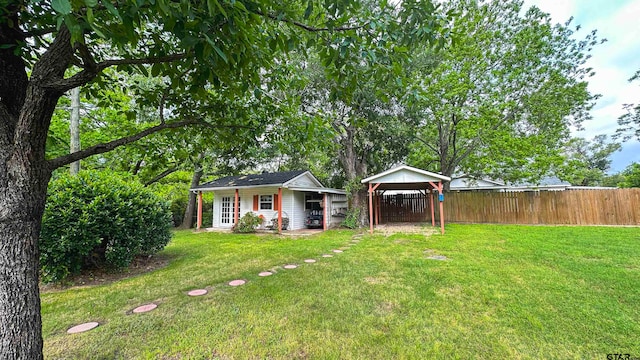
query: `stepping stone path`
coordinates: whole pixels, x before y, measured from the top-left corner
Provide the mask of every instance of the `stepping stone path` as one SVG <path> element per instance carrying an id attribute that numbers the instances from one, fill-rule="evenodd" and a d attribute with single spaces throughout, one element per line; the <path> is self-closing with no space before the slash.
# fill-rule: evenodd
<path id="1" fill-rule="evenodd" d="M 231 281 L 227 284 L 234 287 L 243 285 L 247 282 L 244 280 L 235 280 Z"/>
<path id="2" fill-rule="evenodd" d="M 207 294 L 207 290 L 203 289 L 195 289 L 197 290 L 192 290 L 187 293 L 188 295 L 193 297 L 197 296 L 201 296 Z"/>
<path id="3" fill-rule="evenodd" d="M 81 324 L 72 327 L 67 330 L 67 334 L 72 334 L 79 333 L 91 330 L 99 326 L 99 322 L 89 322 Z M 151 311 L 157 308 L 159 306 L 154 303 L 139 306 L 132 310 L 132 313 L 143 313 Z M 187 292 L 187 296 L 202 296 L 209 292 L 205 289 L 196 289 Z M 352 237 L 351 243 L 345 245 L 342 249 L 348 249 L 349 246 L 355 245 L 359 242 L 363 235 L 359 234 Z M 228 282 L 228 285 L 235 287 L 246 284 L 246 280 L 239 279 Z M 440 260 L 447 260 L 446 256 L 438 255 L 428 257 L 429 259 Z M 265 277 L 273 275 L 274 273 L 270 271 L 259 272 L 258 276 Z M 284 269 L 296 269 L 299 265 L 292 264 L 288 264 L 283 266 Z M 318 261 L 314 259 L 304 259 L 305 263 L 315 263 Z M 341 253 L 344 251 L 340 249 L 333 249 L 332 253 Z M 323 254 L 322 258 L 330 258 L 334 256 L 331 254 Z"/>
<path id="4" fill-rule="evenodd" d="M 136 308 L 131 312 L 135 313 L 143 313 L 151 311 L 157 308 L 157 304 L 151 303 L 149 304 L 143 305 Z"/>
<path id="5" fill-rule="evenodd" d="M 99 322 L 89 322 L 81 324 L 72 327 L 67 330 L 68 335 L 69 334 L 74 334 L 83 332 L 91 330 L 99 326 Z"/>
<path id="6" fill-rule="evenodd" d="M 427 257 L 427 259 L 438 260 L 443 261 L 449 259 L 446 256 L 442 255 L 435 255 Z"/>

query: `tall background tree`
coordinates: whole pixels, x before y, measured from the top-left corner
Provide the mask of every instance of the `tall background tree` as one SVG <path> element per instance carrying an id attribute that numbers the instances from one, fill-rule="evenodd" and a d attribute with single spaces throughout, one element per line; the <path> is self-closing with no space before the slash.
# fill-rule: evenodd
<path id="1" fill-rule="evenodd" d="M 485 176 L 510 182 L 521 180 L 537 180 L 562 161 L 561 146 L 570 136 L 570 126 L 579 126 L 582 121 L 587 120 L 595 97 L 588 92 L 586 80 L 593 71 L 585 66 L 591 48 L 598 43 L 595 32 L 590 32 L 581 40 L 576 40 L 570 21 L 562 25 L 553 25 L 549 16 L 535 7 L 524 11 L 522 0 L 494 1 L 455 0 L 444 4 L 445 9 L 456 13 L 454 24 L 455 44 L 435 55 L 429 52 L 420 54 L 429 66 L 415 68 L 413 92 L 417 95 L 411 109 L 421 121 L 409 160 L 411 164 L 452 176 L 459 174 Z"/>
<path id="2" fill-rule="evenodd" d="M 616 138 L 621 138 L 625 141 L 635 138 L 636 140 L 640 141 L 640 103 L 638 104 L 626 104 L 624 107 L 627 112 L 618 119 L 618 123 L 620 127 L 616 133 Z M 630 83 L 632 81 L 640 80 L 640 69 L 629 79 Z"/>
<path id="3" fill-rule="evenodd" d="M 604 186 L 605 182 L 609 180 L 607 175 L 610 169 L 612 160 L 609 158 L 613 153 L 621 149 L 621 144 L 614 142 L 609 142 L 607 135 L 597 135 L 591 141 L 581 138 L 571 138 L 565 148 L 565 154 L 566 160 L 557 172 L 561 180 L 569 181 L 572 185 L 585 186 Z"/>
<path id="4" fill-rule="evenodd" d="M 401 161 L 408 155 L 408 144 L 411 140 L 413 125 L 411 119 L 404 116 L 404 107 L 398 102 L 402 82 L 390 81 L 391 74 L 378 73 L 375 77 L 368 77 L 367 72 L 371 70 L 366 66 L 354 66 L 350 75 L 360 79 L 358 87 L 354 92 L 347 95 L 340 94 L 341 84 L 329 78 L 324 74 L 320 65 L 316 63 L 307 63 L 304 72 L 308 77 L 308 83 L 301 93 L 302 111 L 319 117 L 325 124 L 324 133 L 319 137 L 325 142 L 323 149 L 330 159 L 335 159 L 333 166 L 338 170 L 342 178 L 339 185 L 346 188 L 350 197 L 352 210 L 360 209 L 362 225 L 366 222 L 366 193 L 360 181 L 371 173 L 382 171 L 391 164 Z M 395 75 L 401 80 L 401 74 Z"/>
<path id="5" fill-rule="evenodd" d="M 285 3 L 267 0 L 194 1 L 142 0 L 137 1 L 73 0 L 30 1 L 24 0 L 1 0 L 0 5 L 0 194 L 0 357 L 8 359 L 42 359 L 41 317 L 38 284 L 38 241 L 48 182 L 54 170 L 90 156 L 105 153 L 159 131 L 206 123 L 201 117 L 190 118 L 186 105 L 165 96 L 165 107 L 173 109 L 173 118 L 161 118 L 121 137 L 87 147 L 72 154 L 47 157 L 45 147 L 52 116 L 60 99 L 67 90 L 97 82 L 103 90 L 117 85 L 111 76 L 102 76 L 107 69 L 114 68 L 121 74 L 142 74 L 160 78 L 174 94 L 188 94 L 191 99 L 206 99 L 209 90 L 228 85 L 238 94 L 260 87 L 261 75 L 273 68 L 277 55 L 299 48 L 307 48 L 319 54 L 330 75 L 341 80 L 350 70 L 343 65 L 341 48 L 353 46 L 364 61 L 374 63 L 377 57 L 395 49 L 398 40 L 416 38 L 433 39 L 435 24 L 430 3 L 407 0 L 397 9 L 385 3 L 364 7 L 356 0 L 336 2 L 300 1 Z M 158 101 L 157 94 L 141 91 L 137 103 Z M 355 88 L 357 80 L 345 85 L 346 90 Z"/>

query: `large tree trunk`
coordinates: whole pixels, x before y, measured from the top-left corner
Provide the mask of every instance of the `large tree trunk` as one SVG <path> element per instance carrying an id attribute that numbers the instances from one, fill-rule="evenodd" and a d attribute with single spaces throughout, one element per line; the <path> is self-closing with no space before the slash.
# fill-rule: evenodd
<path id="1" fill-rule="evenodd" d="M 192 228 L 193 224 L 193 216 L 195 212 L 196 206 L 196 193 L 189 192 L 189 198 L 187 206 L 185 212 L 182 224 L 181 224 L 180 228 L 187 229 Z M 199 185 L 201 178 L 203 174 L 203 170 L 199 163 L 195 165 L 195 170 L 192 179 L 190 188 L 193 188 Z"/>
<path id="2" fill-rule="evenodd" d="M 29 80 L 22 59 L 14 54 L 12 48 L 0 50 L 0 353 L 0 359 L 42 359 L 42 335 L 38 281 L 39 267 L 38 243 L 40 227 L 51 169 L 45 158 L 45 144 L 52 114 L 62 93 L 44 85 L 48 82 L 62 78 L 73 55 L 69 33 L 63 26 L 49 48 L 34 67 Z M 21 36 L 5 22 L 0 23 L 0 39 L 3 44 L 13 44 L 21 40 Z M 20 23 L 14 13 L 13 23 Z"/>
<path id="3" fill-rule="evenodd" d="M 38 282 L 39 266 L 38 242 L 42 215 L 45 203 L 47 183 L 50 175 L 41 163 L 36 171 L 24 164 L 8 164 L 2 169 L 8 177 L 3 176 L 0 190 L 3 195 L 0 199 L 0 343 L 0 359 L 42 359 L 41 317 Z"/>
<path id="4" fill-rule="evenodd" d="M 345 130 L 345 135 L 340 138 L 341 147 L 338 158 L 346 177 L 347 181 L 351 183 L 349 196 L 351 200 L 351 209 L 360 209 L 359 216 L 359 222 L 360 226 L 367 226 L 369 221 L 368 212 L 368 204 L 367 191 L 364 186 L 359 183 L 360 179 L 367 175 L 367 164 L 359 157 L 355 148 L 355 129 L 348 127 Z"/>

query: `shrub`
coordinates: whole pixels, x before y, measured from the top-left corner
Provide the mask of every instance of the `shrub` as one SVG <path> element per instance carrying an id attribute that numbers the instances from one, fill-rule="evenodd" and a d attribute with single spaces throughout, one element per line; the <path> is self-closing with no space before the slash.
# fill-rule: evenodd
<path id="1" fill-rule="evenodd" d="M 342 223 L 341 225 L 347 228 L 352 229 L 356 229 L 360 227 L 360 213 L 361 209 L 359 208 L 352 208 L 347 211 L 345 218 Z"/>
<path id="2" fill-rule="evenodd" d="M 234 225 L 233 231 L 237 233 L 251 233 L 255 232 L 258 226 L 261 225 L 264 219 L 260 217 L 252 212 L 248 212 L 238 220 L 238 224 Z"/>
<path id="3" fill-rule="evenodd" d="M 160 198 L 137 182 L 104 172 L 82 172 L 76 176 L 63 176 L 51 182 L 42 223 L 40 239 L 40 258 L 42 277 L 45 282 L 59 281 L 88 267 L 99 267 L 120 268 L 128 266 L 137 255 L 152 255 L 165 247 L 171 237 L 172 218 L 168 203 Z"/>

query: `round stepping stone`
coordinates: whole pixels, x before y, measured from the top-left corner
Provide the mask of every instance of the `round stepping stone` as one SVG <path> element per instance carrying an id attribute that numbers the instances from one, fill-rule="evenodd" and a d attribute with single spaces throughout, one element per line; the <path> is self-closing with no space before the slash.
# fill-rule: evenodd
<path id="1" fill-rule="evenodd" d="M 288 264 L 290 265 L 285 265 L 284 268 L 287 269 L 295 269 L 299 266 L 292 264 Z"/>
<path id="2" fill-rule="evenodd" d="M 67 334 L 72 334 L 79 333 L 91 330 L 99 326 L 99 322 L 89 322 L 81 324 L 72 327 L 67 330 Z"/>
<path id="3" fill-rule="evenodd" d="M 273 273 L 268 271 L 264 271 L 266 272 L 261 272 L 257 275 L 261 277 L 266 277 L 272 275 L 273 275 Z"/>
<path id="4" fill-rule="evenodd" d="M 325 258 L 330 258 L 334 256 L 330 254 L 325 254 L 323 255 L 321 256 Z"/>
<path id="5" fill-rule="evenodd" d="M 344 251 L 337 249 L 331 250 L 335 253 L 341 253 Z"/>
<path id="6" fill-rule="evenodd" d="M 227 283 L 231 286 L 240 286 L 245 284 L 247 282 L 244 280 L 234 280 Z"/>
<path id="7" fill-rule="evenodd" d="M 195 289 L 197 290 L 192 290 L 187 293 L 190 296 L 201 296 L 207 294 L 208 291 L 204 289 Z"/>
<path id="8" fill-rule="evenodd" d="M 157 304 L 151 303 L 152 304 L 148 304 L 140 306 L 134 309 L 133 308 L 133 313 L 142 313 L 151 311 L 157 308 Z"/>
<path id="9" fill-rule="evenodd" d="M 317 261 L 314 259 L 305 259 L 304 262 L 307 263 L 314 263 Z"/>

